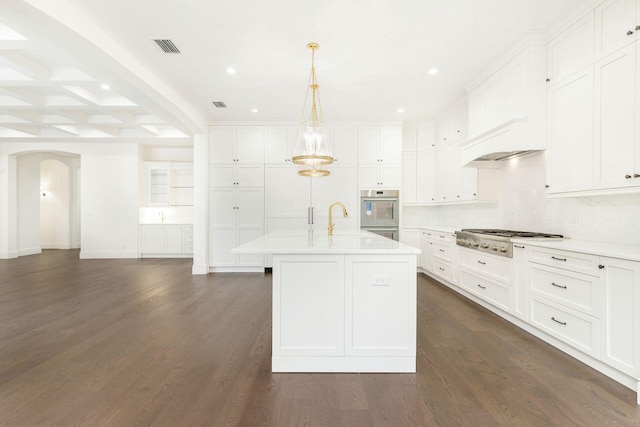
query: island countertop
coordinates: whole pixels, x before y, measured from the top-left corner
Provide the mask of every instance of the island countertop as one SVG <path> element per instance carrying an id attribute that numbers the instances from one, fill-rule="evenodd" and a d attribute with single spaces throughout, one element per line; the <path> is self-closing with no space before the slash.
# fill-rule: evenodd
<path id="1" fill-rule="evenodd" d="M 362 230 L 335 230 L 332 236 L 327 235 L 327 231 L 324 229 L 311 231 L 307 230 L 277 230 L 235 248 L 230 252 L 240 254 L 260 253 L 277 254 L 407 254 L 418 255 L 422 253 L 420 249 Z"/>

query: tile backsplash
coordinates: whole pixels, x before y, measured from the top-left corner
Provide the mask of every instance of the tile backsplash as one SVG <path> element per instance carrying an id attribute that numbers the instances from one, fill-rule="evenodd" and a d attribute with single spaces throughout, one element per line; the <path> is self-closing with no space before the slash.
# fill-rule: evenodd
<path id="1" fill-rule="evenodd" d="M 546 179 L 545 155 L 541 152 L 510 160 L 501 170 L 499 200 L 498 204 L 474 204 L 431 207 L 405 207 L 403 211 L 403 225 L 445 225 L 460 228 L 499 228 L 556 233 L 575 239 L 637 245 L 640 234 L 640 194 L 561 198 L 547 198 L 545 189 Z"/>

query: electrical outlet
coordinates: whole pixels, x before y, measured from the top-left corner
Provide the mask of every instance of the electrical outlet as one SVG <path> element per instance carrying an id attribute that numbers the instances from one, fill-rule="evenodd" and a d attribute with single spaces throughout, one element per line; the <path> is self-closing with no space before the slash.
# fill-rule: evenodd
<path id="1" fill-rule="evenodd" d="M 388 276 L 386 275 L 372 275 L 372 285 L 377 286 L 388 286 L 389 284 Z"/>

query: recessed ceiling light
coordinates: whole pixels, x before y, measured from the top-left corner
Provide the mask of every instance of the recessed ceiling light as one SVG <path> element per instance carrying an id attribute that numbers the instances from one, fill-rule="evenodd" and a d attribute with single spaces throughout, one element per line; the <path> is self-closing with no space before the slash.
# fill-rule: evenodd
<path id="1" fill-rule="evenodd" d="M 106 90 L 104 91 L 110 90 L 110 86 L 107 84 L 101 84 L 101 89 Z"/>
<path id="2" fill-rule="evenodd" d="M 402 113 L 404 112 L 404 108 L 398 108 L 397 111 L 398 113 Z"/>
<path id="3" fill-rule="evenodd" d="M 428 70 L 428 74 L 432 75 L 436 75 L 438 73 L 438 69 L 435 67 L 433 67 Z"/>
<path id="4" fill-rule="evenodd" d="M 236 70 L 235 69 L 230 67 L 231 68 L 227 68 L 227 70 L 226 70 L 228 74 L 235 74 L 236 72 Z"/>
<path id="5" fill-rule="evenodd" d="M 250 111 L 253 113 L 258 113 L 258 109 L 254 108 Z"/>

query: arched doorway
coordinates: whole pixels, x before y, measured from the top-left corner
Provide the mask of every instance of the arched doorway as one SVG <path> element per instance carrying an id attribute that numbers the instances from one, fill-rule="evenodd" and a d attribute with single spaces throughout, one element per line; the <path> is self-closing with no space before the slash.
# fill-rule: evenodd
<path id="1" fill-rule="evenodd" d="M 18 256 L 40 253 L 44 249 L 71 249 L 80 247 L 80 205 L 79 178 L 80 156 L 56 152 L 33 152 L 19 155 L 17 159 L 17 210 L 16 215 Z"/>

